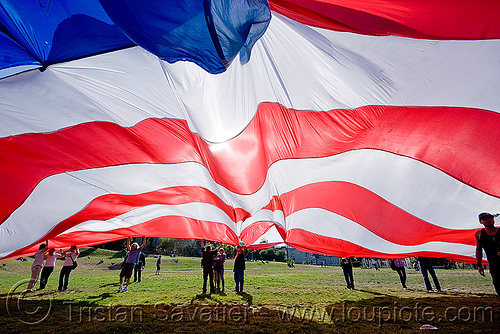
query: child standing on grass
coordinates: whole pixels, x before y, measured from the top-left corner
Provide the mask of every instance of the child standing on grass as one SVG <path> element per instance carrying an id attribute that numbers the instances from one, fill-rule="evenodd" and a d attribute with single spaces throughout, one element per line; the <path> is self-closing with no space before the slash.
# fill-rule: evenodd
<path id="1" fill-rule="evenodd" d="M 159 275 L 161 268 L 161 261 L 162 257 L 160 254 L 159 256 L 156 263 L 157 270 L 156 271 L 156 275 Z"/>

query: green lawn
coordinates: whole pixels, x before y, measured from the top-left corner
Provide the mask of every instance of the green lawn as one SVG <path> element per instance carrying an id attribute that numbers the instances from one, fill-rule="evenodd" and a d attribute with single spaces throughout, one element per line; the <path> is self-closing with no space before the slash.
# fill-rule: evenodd
<path id="1" fill-rule="evenodd" d="M 444 293 L 426 293 L 420 273 L 412 269 L 407 271 L 409 291 L 403 291 L 397 273 L 389 269 L 354 269 L 355 290 L 346 290 L 341 268 L 300 265 L 290 268 L 283 263 L 246 262 L 244 294 L 233 293 L 232 260 L 227 260 L 225 274 L 226 288 L 224 293 L 202 295 L 202 272 L 199 258 L 177 258 L 178 263 L 169 257 L 163 257 L 161 274 L 156 276 L 156 258 L 147 257 L 141 283 L 131 283 L 127 292 L 117 294 L 120 265 L 123 254 L 88 247 L 80 255 L 78 268 L 70 274 L 69 292 L 61 293 L 56 291 L 62 261 L 57 262 L 56 269 L 50 278 L 46 290 L 28 294 L 21 293 L 27 285 L 32 258 L 25 262 L 14 260 L 0 262 L 0 290 L 1 306 L 0 321 L 8 333 L 32 331 L 79 332 L 192 332 L 201 331 L 218 333 L 245 332 L 249 333 L 330 332 L 362 333 L 385 332 L 423 332 L 418 328 L 425 324 L 432 324 L 442 332 L 500 332 L 500 300 L 495 293 L 489 275 L 482 277 L 474 270 L 436 270 Z M 103 258 L 105 263 L 97 264 Z"/>

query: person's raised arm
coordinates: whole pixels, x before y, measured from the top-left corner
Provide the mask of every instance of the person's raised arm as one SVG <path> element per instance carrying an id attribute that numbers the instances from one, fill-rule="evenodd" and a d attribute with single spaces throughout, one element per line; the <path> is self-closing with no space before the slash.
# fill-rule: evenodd
<path id="1" fill-rule="evenodd" d="M 480 235 L 481 231 L 479 230 L 475 232 L 476 244 L 476 259 L 478 270 L 479 273 L 483 276 L 485 276 L 484 271 L 482 264 L 482 245 L 480 239 Z"/>
<path id="2" fill-rule="evenodd" d="M 142 248 L 145 246 L 146 238 L 144 235 L 142 238 L 142 245 L 139 247 Z"/>
<path id="3" fill-rule="evenodd" d="M 127 240 L 126 246 L 128 251 L 132 250 L 131 249 L 130 244 L 130 237 L 128 237 Z"/>
<path id="4" fill-rule="evenodd" d="M 45 256 L 48 252 L 49 251 L 48 244 L 48 240 L 45 241 L 45 246 L 42 252 L 43 255 Z"/>
<path id="5" fill-rule="evenodd" d="M 202 240 L 201 245 L 202 250 L 204 246 L 204 240 Z"/>

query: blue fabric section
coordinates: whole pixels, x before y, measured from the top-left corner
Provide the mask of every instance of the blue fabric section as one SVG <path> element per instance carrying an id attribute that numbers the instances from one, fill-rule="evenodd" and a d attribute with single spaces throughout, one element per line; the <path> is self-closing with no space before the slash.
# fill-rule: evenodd
<path id="1" fill-rule="evenodd" d="M 174 62 L 180 60 L 189 60 L 198 64 L 206 70 L 215 73 L 221 72 L 225 69 L 215 48 L 206 21 L 203 0 L 169 0 L 165 1 L 155 0 L 143 0 L 139 2 L 132 0 L 100 0 L 103 7 L 114 22 L 134 42 L 148 51 L 169 62 Z"/>
<path id="2" fill-rule="evenodd" d="M 43 65 L 32 57 L 26 50 L 11 39 L 11 38 L 0 31 L 0 77 L 8 76 L 16 73 L 27 68 L 33 68 L 40 67 Z M 20 68 L 17 71 L 16 68 Z"/>
<path id="3" fill-rule="evenodd" d="M 240 59 L 244 64 L 249 60 L 251 49 L 257 40 L 263 35 L 267 28 L 271 19 L 271 12 L 267 0 L 211 0 L 210 12 L 220 46 L 226 62 L 230 63 L 237 54 L 240 53 Z"/>
<path id="4" fill-rule="evenodd" d="M 0 20 L 5 29 L 14 40 L 25 48 L 30 55 L 45 66 L 55 63 L 79 58 L 91 55 L 134 45 L 112 22 L 102 8 L 98 0 L 79 1 L 75 0 L 40 0 L 34 1 L 0 0 Z"/>
<path id="5" fill-rule="evenodd" d="M 266 29 L 271 17 L 270 11 L 266 0 L 186 0 L 182 1 L 174 0 L 143 0 L 139 2 L 132 0 L 100 0 L 101 4 L 115 24 L 135 43 L 168 62 L 183 60 L 193 61 L 211 73 L 222 73 L 239 52 L 243 50 L 242 55 L 244 60 L 248 60 L 251 48 L 257 39 L 263 34 Z"/>
<path id="6" fill-rule="evenodd" d="M 0 30 L 7 33 L 0 37 L 0 70 L 22 66 L 40 66 L 45 67 L 49 65 L 135 45 L 141 46 L 164 60 L 171 62 L 182 60 L 193 61 L 211 73 L 222 73 L 239 52 L 244 63 L 249 59 L 251 47 L 265 31 L 271 17 L 269 8 L 266 0 L 105 0 L 0 0 Z"/>

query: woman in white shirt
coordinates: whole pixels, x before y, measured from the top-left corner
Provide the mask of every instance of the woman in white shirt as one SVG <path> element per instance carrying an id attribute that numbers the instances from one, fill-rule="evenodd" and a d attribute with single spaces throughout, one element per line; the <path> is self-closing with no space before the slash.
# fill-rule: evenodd
<path id="1" fill-rule="evenodd" d="M 51 248 L 45 256 L 45 264 L 41 272 L 40 281 L 40 290 L 44 290 L 45 287 L 48 281 L 48 279 L 55 267 L 55 263 L 57 258 L 62 256 L 58 253 L 55 253 L 55 249 Z"/>

